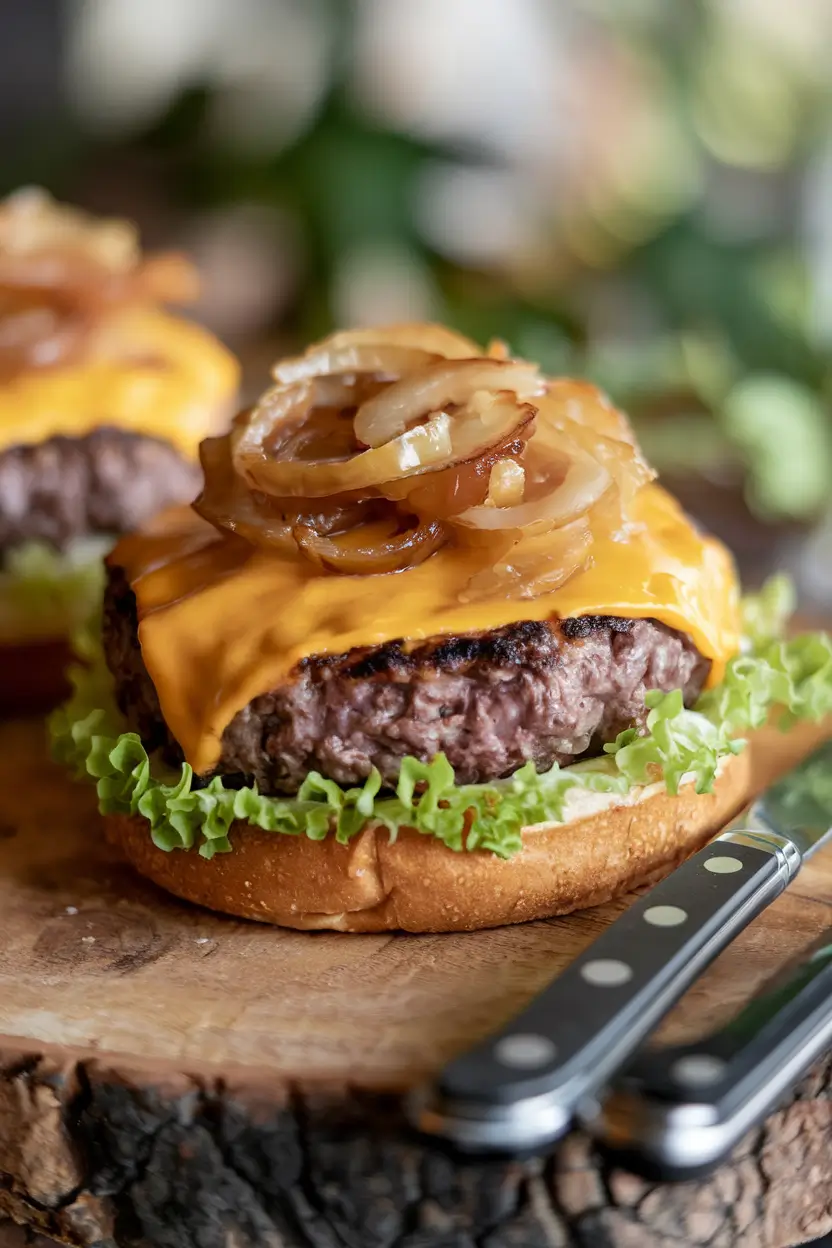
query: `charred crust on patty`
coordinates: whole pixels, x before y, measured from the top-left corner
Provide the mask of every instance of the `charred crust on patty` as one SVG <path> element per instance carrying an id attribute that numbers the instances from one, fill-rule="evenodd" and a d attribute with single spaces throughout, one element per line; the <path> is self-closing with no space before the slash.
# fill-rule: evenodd
<path id="1" fill-rule="evenodd" d="M 357 680 L 393 676 L 400 673 L 405 674 L 415 666 L 411 655 L 406 651 L 401 640 L 394 640 L 375 647 L 353 649 L 345 653 L 333 655 L 315 655 L 302 659 L 297 665 L 297 672 L 308 672 L 311 676 L 325 679 L 331 671 Z"/>
<path id="2" fill-rule="evenodd" d="M 570 640 L 582 639 L 600 632 L 631 633 L 635 620 L 620 617 L 601 615 L 587 615 L 565 619 L 560 622 L 560 627 L 564 636 Z"/>
<path id="3" fill-rule="evenodd" d="M 529 647 L 537 647 L 542 663 L 557 662 L 557 655 L 544 653 L 553 633 L 553 626 L 543 621 L 523 621 L 486 633 L 432 638 L 422 643 L 408 646 L 401 638 L 375 647 L 352 650 L 344 654 L 329 656 L 312 656 L 298 663 L 298 669 L 312 673 L 337 671 L 340 675 L 357 680 L 406 676 L 417 670 L 427 676 L 432 668 L 437 672 L 461 672 L 474 665 L 509 667 L 529 662 Z"/>
<path id="4" fill-rule="evenodd" d="M 496 667 L 513 667 L 529 662 L 530 651 L 538 651 L 538 660 L 547 664 L 556 661 L 555 655 L 545 652 L 553 631 L 551 625 L 544 621 L 521 621 L 490 632 L 443 638 L 419 648 L 420 656 L 423 650 L 428 664 L 442 670 L 461 671 L 475 664 L 492 665 Z"/>

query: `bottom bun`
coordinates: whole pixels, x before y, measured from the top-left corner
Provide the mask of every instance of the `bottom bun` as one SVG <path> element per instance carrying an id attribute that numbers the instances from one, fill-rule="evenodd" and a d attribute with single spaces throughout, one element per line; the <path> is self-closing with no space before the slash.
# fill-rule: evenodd
<path id="1" fill-rule="evenodd" d="M 53 709 L 70 695 L 71 689 L 66 675 L 68 667 L 75 657 L 66 637 L 26 642 L 0 644 L 0 714 L 4 717 L 38 714 Z"/>
<path id="2" fill-rule="evenodd" d="M 385 829 L 370 826 L 346 845 L 264 832 L 241 821 L 229 830 L 234 850 L 207 861 L 192 851 L 162 851 L 153 845 L 146 820 L 139 816 L 107 816 L 108 837 L 141 873 L 181 898 L 222 912 L 294 928 L 363 932 L 402 930 L 413 932 L 469 931 L 563 914 L 603 902 L 664 875 L 701 846 L 745 804 L 750 790 L 751 751 L 746 751 L 723 764 L 712 793 L 699 796 L 690 782 L 672 797 L 661 784 L 633 791 L 625 799 L 587 795 L 596 810 L 565 823 L 539 825 L 523 830 L 523 850 L 507 861 L 485 851 L 455 852 L 436 839 L 403 827 L 392 844 Z"/>

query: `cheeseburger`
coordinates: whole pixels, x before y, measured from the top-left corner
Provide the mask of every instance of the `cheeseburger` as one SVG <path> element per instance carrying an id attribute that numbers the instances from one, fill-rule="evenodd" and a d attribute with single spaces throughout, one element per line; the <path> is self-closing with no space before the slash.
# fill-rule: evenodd
<path id="1" fill-rule="evenodd" d="M 229 422 L 238 378 L 234 359 L 210 333 L 162 310 L 164 304 L 189 301 L 197 294 L 196 274 L 189 263 L 175 254 L 141 257 L 135 227 L 124 221 L 96 220 L 53 201 L 44 191 L 28 188 L 0 203 L 0 640 L 0 701 L 49 693 L 56 661 L 66 657 L 61 639 L 86 618 L 101 592 L 101 555 L 117 535 L 128 532 L 170 502 L 191 500 L 199 487 L 198 444 Z M 24 645 L 29 662 L 20 665 Z"/>
<path id="2" fill-rule="evenodd" d="M 821 720 L 832 708 L 832 646 L 822 634 L 782 640 L 782 583 L 742 607 L 731 557 L 721 544 L 699 531 L 655 479 L 624 416 L 589 383 L 549 378 L 496 343 L 486 351 L 437 325 L 411 325 L 337 334 L 273 368 L 274 383 L 226 435 L 202 443 L 205 486 L 193 506 L 169 510 L 109 554 L 101 639 L 92 644 L 73 699 L 52 720 L 56 751 L 75 771 L 96 781 L 108 836 L 140 871 L 181 897 L 230 913 L 303 929 L 461 931 L 555 915 L 603 901 L 665 873 L 708 839 L 745 802 L 750 772 L 743 734 L 771 718 Z"/>

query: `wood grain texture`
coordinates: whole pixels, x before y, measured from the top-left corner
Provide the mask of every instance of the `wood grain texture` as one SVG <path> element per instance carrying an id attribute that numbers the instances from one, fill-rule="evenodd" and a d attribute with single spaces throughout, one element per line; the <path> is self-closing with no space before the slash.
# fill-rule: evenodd
<path id="1" fill-rule="evenodd" d="M 104 843 L 90 791 L 71 785 L 45 758 L 41 726 L 23 721 L 0 726 L 0 1117 L 0 1213 L 75 1245 L 269 1245 L 275 1248 L 536 1248 L 546 1246 L 785 1248 L 832 1228 L 832 1065 L 826 1063 L 711 1180 L 663 1189 L 606 1168 L 581 1136 L 570 1137 L 551 1158 L 519 1163 L 459 1164 L 407 1136 L 396 1095 L 515 1012 L 594 936 L 624 902 L 565 918 L 488 932 L 424 937 L 293 933 L 220 918 L 178 902 L 132 874 Z M 723 955 L 670 1018 L 664 1033 L 673 1040 L 709 1029 L 828 927 L 832 913 L 832 853 L 808 865 L 792 890 Z M 760 775 L 769 778 L 772 758 L 760 755 Z"/>

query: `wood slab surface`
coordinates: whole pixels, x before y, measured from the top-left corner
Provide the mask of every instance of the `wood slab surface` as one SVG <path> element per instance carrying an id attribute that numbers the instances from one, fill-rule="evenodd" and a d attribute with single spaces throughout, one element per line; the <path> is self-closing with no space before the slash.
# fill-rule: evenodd
<path id="1" fill-rule="evenodd" d="M 551 1246 L 785 1248 L 832 1230 L 832 1065 L 824 1064 L 715 1177 L 699 1183 L 660 1187 L 608 1168 L 579 1134 L 568 1138 L 552 1157 L 521 1163 L 453 1161 L 407 1135 L 397 1095 L 508 1018 L 586 945 L 626 902 L 563 918 L 481 933 L 427 936 L 297 933 L 218 917 L 170 898 L 132 873 L 103 841 L 91 789 L 74 785 L 46 757 L 43 726 L 35 720 L 0 725 L 0 1214 L 76 1245 L 269 1245 L 274 1248 L 547 1248 Z M 832 852 L 809 863 L 790 891 L 723 955 L 672 1014 L 663 1031 L 669 1040 L 689 1037 L 715 1026 L 789 960 L 826 931 L 832 919 Z M 758 753 L 761 782 L 808 746 L 805 732 Z"/>

